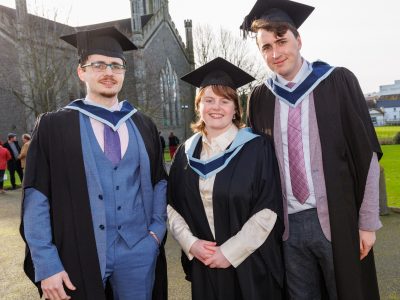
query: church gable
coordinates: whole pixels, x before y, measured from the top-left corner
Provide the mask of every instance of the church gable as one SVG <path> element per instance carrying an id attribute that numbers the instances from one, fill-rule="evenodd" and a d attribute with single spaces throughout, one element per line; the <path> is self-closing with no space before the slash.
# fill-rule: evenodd
<path id="1" fill-rule="evenodd" d="M 182 107 L 183 99 L 193 101 L 193 95 L 192 88 L 188 85 L 182 82 L 179 78 L 183 75 L 191 71 L 193 66 L 188 61 L 187 56 L 180 44 L 175 38 L 168 25 L 165 21 L 156 31 L 143 49 L 134 52 L 133 68 L 136 75 L 135 79 L 138 103 L 139 107 L 151 116 L 161 128 L 166 128 L 183 127 Z"/>
<path id="2" fill-rule="evenodd" d="M 166 134 L 173 131 L 182 138 L 186 137 L 186 123 L 192 119 L 194 92 L 192 87 L 182 82 L 179 78 L 194 69 L 193 52 L 193 47 L 186 47 L 172 20 L 168 8 L 168 2 L 164 0 L 131 0 L 132 16 L 132 38 L 134 43 L 139 46 L 139 50 L 133 52 L 133 66 L 135 77 L 135 98 L 140 109 L 151 116 L 161 130 Z M 186 30 L 186 38 L 192 40 L 191 31 L 191 22 L 185 22 Z M 189 108 L 187 119 L 182 107 Z"/>

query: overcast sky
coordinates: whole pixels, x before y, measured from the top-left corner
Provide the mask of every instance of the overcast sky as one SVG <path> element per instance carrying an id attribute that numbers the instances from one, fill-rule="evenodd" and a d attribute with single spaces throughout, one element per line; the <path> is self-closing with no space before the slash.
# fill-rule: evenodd
<path id="1" fill-rule="evenodd" d="M 364 93 L 379 91 L 379 85 L 393 84 L 395 80 L 400 80 L 400 22 L 399 18 L 400 6 L 400 0 L 337 0 L 333 1 L 321 0 L 301 0 L 300 2 L 317 7 L 311 15 L 299 29 L 303 43 L 302 54 L 309 61 L 320 59 L 336 66 L 345 66 L 354 72 L 358 78 Z M 240 36 L 239 26 L 254 4 L 255 0 L 170 0 L 170 13 L 182 37 L 184 38 L 183 20 L 192 19 L 194 26 L 201 24 L 209 24 L 216 28 L 223 27 L 232 31 Z M 59 20 L 74 26 L 90 24 L 125 18 L 130 16 L 129 0 L 27 0 L 29 12 L 37 11 L 37 7 L 45 7 L 49 16 L 53 16 L 55 7 L 58 11 Z M 11 7 L 15 7 L 14 0 L 0 0 L 0 4 Z M 69 16 L 67 21 L 65 16 Z"/>

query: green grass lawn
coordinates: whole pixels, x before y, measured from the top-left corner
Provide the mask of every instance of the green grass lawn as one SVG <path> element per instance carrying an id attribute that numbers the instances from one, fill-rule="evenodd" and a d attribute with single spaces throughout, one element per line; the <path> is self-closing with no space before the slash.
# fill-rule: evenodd
<path id="1" fill-rule="evenodd" d="M 3 188 L 6 189 L 11 187 L 9 171 L 7 170 L 6 169 L 7 179 L 8 180 L 4 181 L 4 183 Z M 19 177 L 17 173 L 15 173 L 16 180 L 16 184 L 19 185 L 21 185 L 21 182 Z"/>
<path id="2" fill-rule="evenodd" d="M 386 185 L 388 201 L 388 206 L 400 207 L 400 145 L 382 145 L 382 150 L 384 154 L 380 162 L 384 168 L 385 172 Z"/>
<path id="3" fill-rule="evenodd" d="M 171 160 L 170 153 L 169 155 L 169 151 L 167 148 L 164 153 L 164 161 L 166 162 L 170 162 Z"/>
<path id="4" fill-rule="evenodd" d="M 380 127 L 375 127 L 375 130 L 377 134 L 379 140 L 389 139 L 393 139 L 396 134 L 396 133 L 400 132 L 400 126 L 382 126 Z"/>

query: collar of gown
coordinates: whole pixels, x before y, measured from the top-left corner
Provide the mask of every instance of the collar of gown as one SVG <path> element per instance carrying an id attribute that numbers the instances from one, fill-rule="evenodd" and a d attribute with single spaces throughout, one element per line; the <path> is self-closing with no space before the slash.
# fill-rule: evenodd
<path id="1" fill-rule="evenodd" d="M 111 110 L 104 107 L 96 104 L 90 101 L 86 101 L 83 99 L 78 99 L 68 104 L 65 108 L 79 111 L 83 114 L 88 116 L 110 127 L 116 132 L 120 126 L 137 111 L 128 101 L 123 101 L 119 103 L 119 110 Z"/>
<path id="2" fill-rule="evenodd" d="M 258 136 L 252 132 L 250 128 L 244 128 L 239 130 L 236 136 L 229 147 L 217 155 L 213 156 L 206 160 L 203 160 L 193 157 L 196 147 L 199 141 L 202 137 L 201 133 L 197 133 L 190 138 L 185 142 L 185 153 L 187 157 L 188 163 L 192 170 L 198 174 L 201 178 L 206 179 L 216 174 L 225 168 L 245 144 Z"/>
<path id="3" fill-rule="evenodd" d="M 278 99 L 286 103 L 291 107 L 295 107 L 318 86 L 318 84 L 328 77 L 335 67 L 333 67 L 324 62 L 320 61 L 317 61 L 310 64 L 307 62 L 307 69 L 303 72 L 302 77 L 298 80 L 293 87 L 289 88 L 285 84 L 280 82 L 277 76 L 270 78 L 265 81 L 265 84 Z"/>

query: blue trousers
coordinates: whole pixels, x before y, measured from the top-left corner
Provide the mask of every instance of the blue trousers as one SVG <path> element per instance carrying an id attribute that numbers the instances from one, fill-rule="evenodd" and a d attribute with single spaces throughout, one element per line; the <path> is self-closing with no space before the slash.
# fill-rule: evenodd
<path id="1" fill-rule="evenodd" d="M 130 249 L 120 236 L 116 240 L 108 249 L 105 275 L 103 279 L 104 286 L 108 279 L 113 290 L 114 300 L 151 300 L 155 273 L 155 269 L 159 248 L 157 241 L 152 236 L 148 235 L 141 240 Z"/>
<path id="2" fill-rule="evenodd" d="M 327 240 L 322 231 L 319 221 L 316 209 L 310 209 L 289 215 L 289 239 L 283 243 L 284 255 L 288 290 L 290 299 L 297 300 L 318 300 L 322 299 L 322 295 L 328 296 L 330 300 L 336 300 L 337 296 L 331 243 Z"/>

